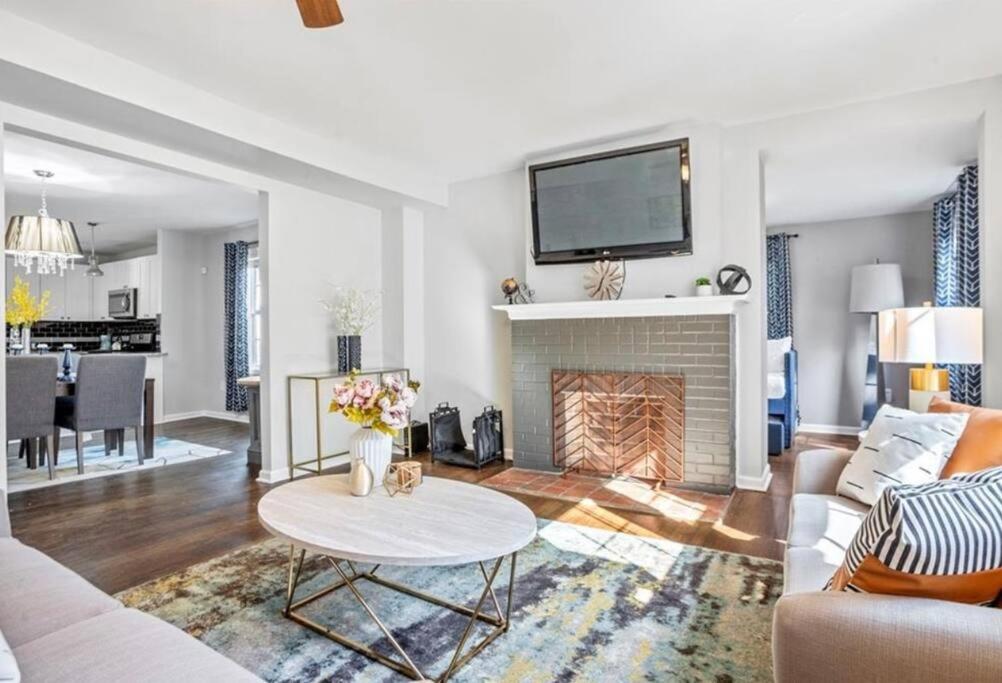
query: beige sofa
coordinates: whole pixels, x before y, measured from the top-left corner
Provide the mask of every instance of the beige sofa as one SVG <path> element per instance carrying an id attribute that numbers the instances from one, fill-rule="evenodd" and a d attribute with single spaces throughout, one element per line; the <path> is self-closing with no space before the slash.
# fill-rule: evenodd
<path id="1" fill-rule="evenodd" d="M 846 549 L 869 508 L 835 494 L 838 478 L 850 455 L 849 451 L 814 450 L 801 453 L 796 462 L 785 563 L 785 593 L 776 606 L 773 628 L 774 676 L 779 683 L 842 681 L 963 681 L 967 683 L 1002 680 L 1002 609 L 895 596 L 823 592 L 824 585 L 841 562 Z"/>
<path id="2" fill-rule="evenodd" d="M 0 628 L 13 652 L 23 682 L 113 683 L 120 681 L 140 681 L 144 683 L 251 682 L 259 679 L 180 630 L 147 614 L 125 607 L 46 555 L 12 538 L 4 493 L 0 489 Z"/>

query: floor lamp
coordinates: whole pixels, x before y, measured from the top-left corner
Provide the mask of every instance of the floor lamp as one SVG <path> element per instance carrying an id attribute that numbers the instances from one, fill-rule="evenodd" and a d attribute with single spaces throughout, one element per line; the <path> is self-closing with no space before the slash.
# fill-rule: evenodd
<path id="1" fill-rule="evenodd" d="M 913 368 L 910 373 L 909 409 L 918 412 L 926 412 L 932 399 L 938 397 L 950 400 L 949 371 L 944 368 L 935 368 L 933 364 L 979 364 L 983 362 L 983 316 L 981 308 L 967 307 L 932 307 L 928 303 L 925 307 L 896 309 L 883 311 L 879 314 L 880 361 L 885 362 L 924 364 L 923 368 Z"/>
<path id="2" fill-rule="evenodd" d="M 903 284 L 900 265 L 891 263 L 878 263 L 852 267 L 851 275 L 850 312 L 869 314 L 869 323 L 866 374 L 861 422 L 862 428 L 867 430 L 879 407 L 885 400 L 884 382 L 883 373 L 879 365 L 879 342 L 876 316 L 880 311 L 902 307 L 904 303 Z"/>

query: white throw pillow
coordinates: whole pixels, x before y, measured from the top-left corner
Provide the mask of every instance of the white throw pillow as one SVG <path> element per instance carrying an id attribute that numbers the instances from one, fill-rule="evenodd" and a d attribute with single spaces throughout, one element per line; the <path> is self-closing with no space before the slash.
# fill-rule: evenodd
<path id="1" fill-rule="evenodd" d="M 19 668 L 15 659 L 12 651 L 5 639 L 2 632 L 0 632 L 0 683 L 18 683 L 21 679 Z"/>
<path id="2" fill-rule="evenodd" d="M 785 337 L 780 339 L 773 339 L 767 340 L 767 373 L 785 373 L 785 354 L 792 349 L 792 337 Z"/>
<path id="3" fill-rule="evenodd" d="M 878 412 L 864 439 L 843 470 L 838 481 L 837 493 L 872 506 L 877 502 L 885 488 L 899 484 L 919 485 L 936 481 L 955 447 L 966 425 L 969 415 L 965 413 L 918 413 L 885 405 Z"/>

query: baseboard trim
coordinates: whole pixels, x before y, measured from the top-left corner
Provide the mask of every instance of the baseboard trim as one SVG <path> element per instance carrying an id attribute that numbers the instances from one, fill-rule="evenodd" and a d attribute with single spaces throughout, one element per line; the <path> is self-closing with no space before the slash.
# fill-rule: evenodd
<path id="1" fill-rule="evenodd" d="M 261 470 L 257 479 L 259 482 L 271 485 L 289 480 L 289 468 L 286 466 L 269 470 Z M 350 455 L 346 454 L 324 460 L 322 469 L 324 471 L 348 464 L 351 460 Z M 296 476 L 301 476 L 307 474 L 306 472 L 299 472 Z"/>
<path id="2" fill-rule="evenodd" d="M 276 469 L 268 470 L 260 470 L 257 480 L 258 482 L 270 485 L 279 483 L 288 480 L 289 476 L 288 466 Z"/>
<path id="3" fill-rule="evenodd" d="M 801 423 L 797 431 L 801 433 L 805 432 L 818 434 L 833 435 L 856 436 L 863 428 L 859 426 L 846 426 L 822 424 L 815 424 Z"/>
<path id="4" fill-rule="evenodd" d="M 204 417 L 248 424 L 248 418 L 246 414 L 240 414 L 221 411 L 216 411 L 202 410 L 165 415 L 158 424 L 162 424 L 167 423 Z"/>
<path id="5" fill-rule="evenodd" d="M 505 448 L 504 451 L 504 460 L 509 461 L 513 461 L 513 448 Z"/>
<path id="6" fill-rule="evenodd" d="M 757 491 L 763 492 L 767 491 L 771 483 L 772 475 L 771 467 L 767 463 L 761 475 L 757 477 L 753 477 L 737 475 L 735 484 L 737 488 L 741 489 Z"/>

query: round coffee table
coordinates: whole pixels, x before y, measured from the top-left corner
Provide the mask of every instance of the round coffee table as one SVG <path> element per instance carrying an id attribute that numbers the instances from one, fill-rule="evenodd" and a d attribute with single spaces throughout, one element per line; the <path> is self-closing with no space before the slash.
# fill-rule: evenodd
<path id="1" fill-rule="evenodd" d="M 260 523 L 275 536 L 291 544 L 286 605 L 283 611 L 285 617 L 416 680 L 427 678 L 363 598 L 355 584 L 364 579 L 469 617 L 449 666 L 434 680 L 445 681 L 509 627 L 517 552 L 536 537 L 536 518 L 526 506 L 509 496 L 487 488 L 446 479 L 428 477 L 410 494 L 391 496 L 380 485 L 367 497 L 350 496 L 347 474 L 299 479 L 267 493 L 257 504 Z M 462 564 L 476 564 L 486 584 L 473 608 L 455 604 L 382 577 L 376 573 L 380 565 L 419 566 L 445 566 Z M 309 604 L 345 586 L 379 627 L 402 659 L 391 658 L 306 617 L 299 610 Z M 306 551 L 325 556 L 341 580 L 299 600 L 294 600 Z M 506 558 L 510 564 L 506 603 L 503 611 L 493 587 Z M 483 639 L 464 653 L 464 648 L 478 620 L 494 627 Z M 366 571 L 360 571 L 355 562 L 375 565 Z M 489 602 L 494 614 L 486 610 Z"/>

